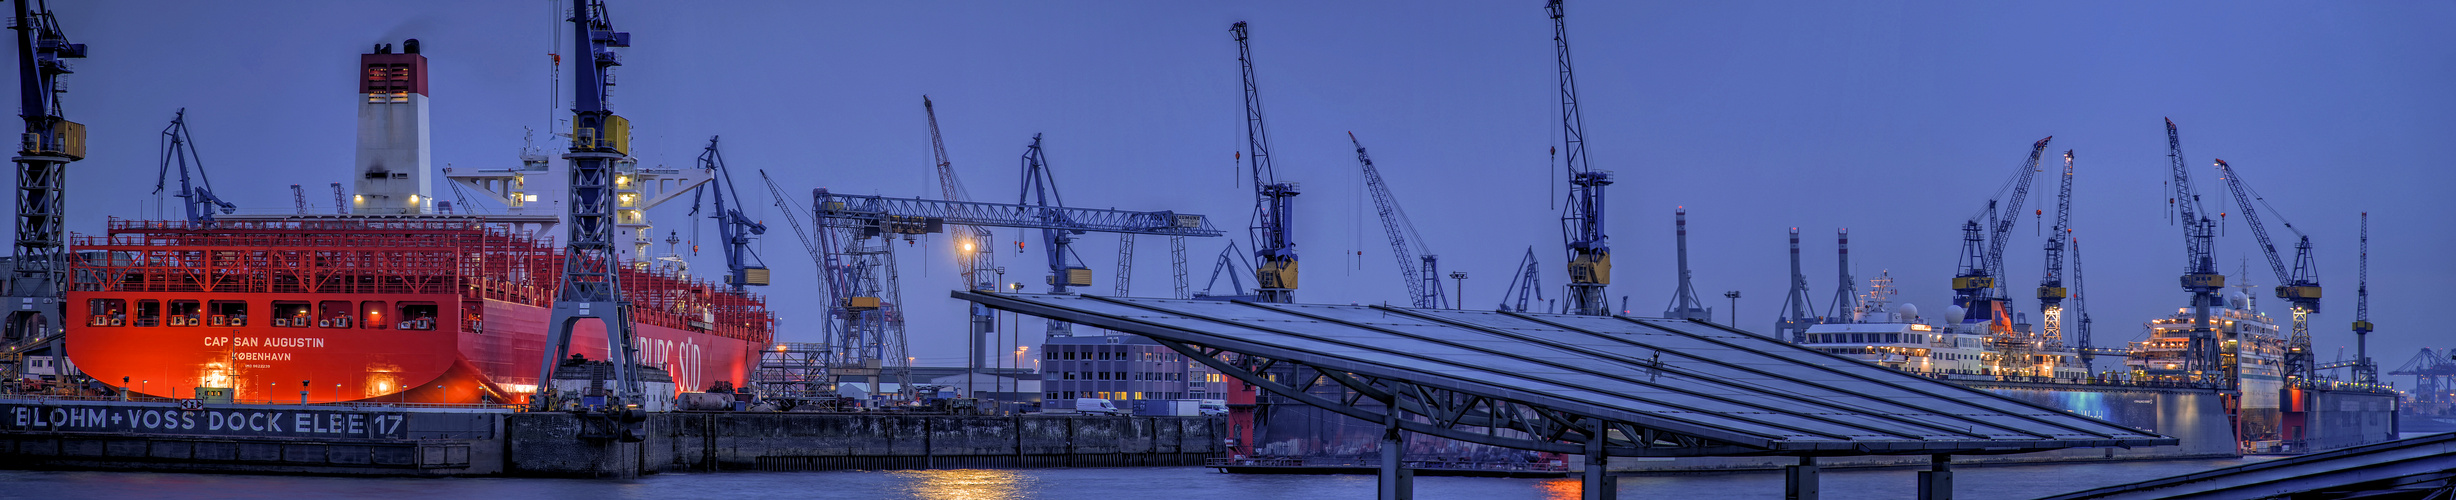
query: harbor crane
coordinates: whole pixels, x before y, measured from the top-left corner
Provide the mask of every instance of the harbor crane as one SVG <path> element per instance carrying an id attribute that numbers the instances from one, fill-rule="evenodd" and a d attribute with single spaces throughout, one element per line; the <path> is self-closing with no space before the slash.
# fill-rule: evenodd
<path id="1" fill-rule="evenodd" d="M 1712 316 L 1711 308 L 1704 305 L 1695 292 L 1688 262 L 1686 215 L 1685 206 L 1675 208 L 1677 283 L 1675 294 L 1665 313 L 1665 318 L 1676 319 L 1711 320 Z"/>
<path id="2" fill-rule="evenodd" d="M 1255 71 L 1252 62 L 1247 23 L 1241 21 L 1233 24 L 1231 30 L 1238 47 L 1242 75 L 1248 142 L 1247 156 L 1256 193 L 1255 213 L 1249 230 L 1256 257 L 1254 266 L 1258 283 L 1258 302 L 1288 303 L 1293 301 L 1293 293 L 1298 287 L 1299 268 L 1292 227 L 1292 200 L 1302 191 L 1298 183 L 1281 181 L 1276 176 L 1268 148 L 1268 139 Z"/>
<path id="3" fill-rule="evenodd" d="M 345 190 L 341 183 L 335 182 L 330 185 L 334 196 L 335 204 L 335 214 L 349 214 L 349 207 Z"/>
<path id="4" fill-rule="evenodd" d="M 2351 328 L 2357 339 L 2357 350 L 2356 363 L 2353 368 L 2355 382 L 2360 384 L 2375 385 L 2379 383 L 2377 366 L 2368 355 L 2367 344 L 2367 335 L 2374 330 L 2374 325 L 2370 320 L 2367 289 L 2368 235 L 2367 212 L 2363 212 L 2361 216 L 2358 265 L 2358 285 L 2356 295 L 2356 316 Z"/>
<path id="5" fill-rule="evenodd" d="M 308 214 L 309 210 L 309 205 L 305 197 L 302 185 L 297 184 L 290 185 L 293 196 L 294 206 L 297 214 L 302 215 Z"/>
<path id="6" fill-rule="evenodd" d="M 638 364 L 630 301 L 625 298 L 620 281 L 621 255 L 615 243 L 615 163 L 630 151 L 629 121 L 608 109 L 611 68 L 620 65 L 620 56 L 611 49 L 630 46 L 630 34 L 614 30 L 601 0 L 579 0 L 572 3 L 573 50 L 587 62 L 574 69 L 571 145 L 564 156 L 569 162 L 567 237 L 559 289 L 548 326 L 551 336 L 542 352 L 539 378 L 540 394 L 547 392 L 555 369 L 569 353 L 580 320 L 594 319 L 604 324 L 608 360 L 616 368 L 614 390 L 624 404 L 635 403 L 646 395 L 635 368 Z M 626 442 L 645 438 L 625 431 Z M 542 409 L 549 398 L 532 398 Z"/>
<path id="7" fill-rule="evenodd" d="M 1520 272 L 1516 275 L 1504 293 L 1500 304 L 1497 310 L 1513 312 L 1528 312 L 1531 304 L 1548 304 L 1542 296 L 1541 269 L 1533 247 L 1529 247 L 1517 268 Z M 1545 306 L 1535 312 L 1553 312 L 1549 305 Z"/>
<path id="8" fill-rule="evenodd" d="M 2069 292 L 2064 286 L 2064 254 L 2070 238 L 2070 212 L 2074 170 L 2074 151 L 2068 150 L 2063 154 L 2064 166 L 2057 198 L 2057 214 L 2049 232 L 2049 238 L 2044 247 L 2045 270 L 2036 294 L 2041 303 L 2042 319 L 2040 341 L 2048 345 L 2061 345 L 2064 341 L 2064 318 L 2063 303 Z"/>
<path id="9" fill-rule="evenodd" d="M 21 0 L 13 2 L 20 95 L 20 113 L 25 125 L 18 155 L 13 159 L 17 167 L 13 256 L 5 292 L 10 301 L 4 331 L 0 331 L 0 359 L 6 359 L 11 376 L 23 371 L 23 354 L 41 352 L 55 345 L 67 317 L 63 300 L 69 257 L 64 230 L 65 204 L 64 180 L 68 164 L 85 158 L 85 127 L 63 116 L 61 76 L 72 73 L 66 60 L 87 57 L 86 44 L 70 43 L 53 14 L 38 0 Z"/>
<path id="10" fill-rule="evenodd" d="M 728 272 L 725 282 L 733 292 L 740 293 L 747 286 L 768 286 L 770 282 L 769 270 L 762 259 L 750 246 L 753 236 L 764 235 L 768 229 L 766 225 L 747 216 L 740 208 L 741 199 L 719 150 L 719 136 L 711 136 L 710 141 L 696 161 L 700 168 L 713 172 L 718 182 L 702 185 L 701 189 L 712 194 L 711 212 L 708 217 L 716 222 Z M 691 216 L 697 216 L 701 207 L 695 192 Z M 728 195 L 735 201 L 727 203 Z"/>
<path id="11" fill-rule="evenodd" d="M 1810 312 L 1814 308 L 1809 300 L 1808 281 L 1802 268 L 1799 241 L 1799 229 L 1795 227 L 1789 229 L 1791 284 L 1783 306 L 1778 312 L 1783 316 L 1778 318 L 1774 332 L 1788 332 L 1788 341 L 1795 343 L 1806 343 L 1806 330 L 1817 321 Z"/>
<path id="12" fill-rule="evenodd" d="M 1546 7 L 1554 26 L 1563 137 L 1566 154 L 1562 156 L 1572 190 L 1561 221 L 1568 255 L 1569 288 L 1566 308 L 1568 313 L 1583 315 L 1610 315 L 1612 310 L 1605 292 L 1611 280 L 1611 254 L 1604 224 L 1605 204 L 1604 188 L 1613 183 L 1613 172 L 1593 169 L 1589 162 L 1583 134 L 1583 122 L 1577 99 L 1562 0 L 1550 0 Z"/>
<path id="13" fill-rule="evenodd" d="M 1377 215 L 1384 228 L 1398 263 L 1413 306 L 1419 308 L 1450 308 L 1449 301 L 1439 284 L 1438 258 L 1423 246 L 1423 239 L 1397 202 L 1364 148 L 1353 133 L 1349 132 L 1351 143 L 1355 148 L 1359 165 L 1376 208 Z"/>
<path id="14" fill-rule="evenodd" d="M 1246 261 L 1241 257 L 1235 242 L 1231 240 L 1216 261 L 1210 279 L 1206 284 L 1204 291 L 1191 294 L 1191 298 L 1204 300 L 1253 301 L 1257 297 L 1247 293 L 1240 276 L 1252 274 L 1239 266 Z M 1223 276 L 1227 277 L 1232 287 L 1231 294 L 1224 295 L 1216 294 L 1216 286 Z"/>
<path id="15" fill-rule="evenodd" d="M 1999 197 L 2008 189 L 2011 196 L 1990 199 L 1979 214 L 1974 214 L 1964 225 L 1964 245 L 1953 286 L 1956 293 L 1954 303 L 1965 308 L 1964 317 L 1959 320 L 1965 323 L 1989 321 L 1991 336 L 2006 341 L 2014 334 L 2010 325 L 2012 319 L 2004 303 L 2006 299 L 2005 286 L 1997 279 L 2004 275 L 2001 252 L 2010 238 L 2010 231 L 2017 221 L 2017 213 L 2028 197 L 2038 165 L 2053 136 L 2034 142 L 2033 149 L 2005 187 L 1998 189 Z M 1983 216 L 1987 220 L 1982 227 L 1980 220 Z"/>
<path id="16" fill-rule="evenodd" d="M 2170 163 L 2170 215 L 2180 222 L 2185 235 L 2186 267 L 2179 283 L 2192 297 L 2193 324 L 2187 338 L 2184 370 L 2200 382 L 2220 386 L 2230 385 L 2232 370 L 2220 366 L 2220 341 L 2213 326 L 2210 309 L 2221 304 L 2218 292 L 2225 287 L 2225 276 L 2216 271 L 2212 252 L 2216 223 L 2203 215 L 2198 193 L 2191 182 L 2188 163 L 2181 149 L 2177 127 L 2168 117 L 2165 121 Z"/>
<path id="17" fill-rule="evenodd" d="M 162 194 L 172 171 L 176 169 L 179 181 L 179 191 L 174 197 L 181 198 L 185 217 L 190 222 L 209 225 L 214 222 L 213 212 L 217 209 L 224 214 L 234 213 L 237 207 L 213 194 L 209 178 L 197 153 L 184 121 L 184 108 L 181 108 L 162 133 L 161 165 L 153 194 Z M 190 177 L 190 162 L 194 163 L 195 177 Z"/>
<path id="18" fill-rule="evenodd" d="M 2313 350 L 2308 324 L 2308 315 L 2319 312 L 2321 294 L 2310 238 L 2281 216 L 2276 219 L 2298 238 L 2293 266 L 2290 272 L 2272 241 L 2259 208 L 2267 207 L 2275 217 L 2274 210 L 2258 192 L 2249 188 L 2225 160 L 2217 159 L 2214 163 L 2267 261 L 2279 282 L 2275 289 L 2276 296 L 2288 300 L 2291 313 L 2291 332 L 2283 359 L 2283 371 L 2289 377 L 2299 378 L 2306 383 L 2316 380 L 2316 354 Z"/>
<path id="19" fill-rule="evenodd" d="M 994 275 L 999 269 L 995 262 L 996 253 L 990 244 L 993 234 L 989 228 L 973 226 L 954 226 L 947 228 L 948 234 L 953 235 L 955 255 L 960 269 L 958 276 L 965 290 L 991 292 L 998 288 Z M 934 168 L 940 184 L 942 201 L 971 202 L 970 195 L 953 168 L 940 131 L 932 100 L 924 94 L 923 101 L 934 161 Z M 997 331 L 996 313 L 983 305 L 975 303 L 968 306 L 968 369 L 977 372 L 988 352 L 986 344 L 991 333 Z"/>
<path id="20" fill-rule="evenodd" d="M 1040 223 L 1036 228 L 1040 231 L 1046 260 L 1051 274 L 1046 278 L 1050 294 L 1065 294 L 1073 287 L 1090 287 L 1094 275 L 1071 246 L 1076 236 L 1089 230 L 1065 218 L 1072 214 L 1062 210 L 1050 210 L 1064 207 L 1062 196 L 1056 189 L 1053 172 L 1047 163 L 1041 135 L 1035 134 L 1022 157 L 1022 186 L 1017 206 L 1034 207 L 1033 213 Z M 1050 318 L 1046 334 L 1053 337 L 1071 336 L 1071 323 Z"/>
<path id="21" fill-rule="evenodd" d="M 2093 345 L 2092 328 L 2093 324 L 2086 305 L 2087 298 L 2084 287 L 2084 278 L 2082 260 L 2077 237 L 2069 237 L 2069 246 L 2071 262 L 2071 287 L 2070 294 L 2071 308 L 2077 319 L 2073 329 L 2073 335 L 2076 347 L 2076 354 L 2090 377 L 2095 378 L 2094 358 L 2102 352 Z M 2106 354 L 2123 355 L 2119 351 Z"/>

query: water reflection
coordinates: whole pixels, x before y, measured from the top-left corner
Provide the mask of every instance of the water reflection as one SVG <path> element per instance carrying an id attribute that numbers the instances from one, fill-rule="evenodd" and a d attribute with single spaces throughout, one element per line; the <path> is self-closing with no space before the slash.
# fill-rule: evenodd
<path id="1" fill-rule="evenodd" d="M 1538 490 L 1545 500 L 1569 500 L 1582 498 L 1583 484 L 1581 479 L 1570 478 L 1566 479 L 1549 479 L 1541 480 Z"/>
<path id="2" fill-rule="evenodd" d="M 952 470 L 927 470 L 897 471 L 892 473 L 899 479 L 909 482 L 906 489 L 910 498 L 957 500 L 982 500 L 1020 498 L 1026 495 L 1031 479 L 1018 470 L 956 469 Z"/>

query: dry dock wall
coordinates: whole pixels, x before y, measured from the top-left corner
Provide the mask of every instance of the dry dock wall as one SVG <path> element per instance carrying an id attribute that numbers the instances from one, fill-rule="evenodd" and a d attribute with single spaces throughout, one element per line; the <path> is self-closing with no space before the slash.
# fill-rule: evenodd
<path id="1" fill-rule="evenodd" d="M 712 413 L 680 412 L 651 415 L 646 423 L 648 440 L 638 443 L 591 442 L 576 438 L 584 426 L 579 417 L 557 413 L 516 414 L 508 425 L 510 474 L 564 477 L 622 477 L 671 470 L 751 470 L 792 471 L 862 469 L 1082 467 L 1197 465 L 1224 452 L 1224 421 L 1214 417 L 1029 416 L 987 416 L 791 413 Z"/>

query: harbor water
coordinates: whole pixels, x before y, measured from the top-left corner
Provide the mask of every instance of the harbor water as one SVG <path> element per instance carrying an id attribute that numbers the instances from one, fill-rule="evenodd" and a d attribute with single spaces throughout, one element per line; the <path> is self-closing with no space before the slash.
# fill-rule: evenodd
<path id="1" fill-rule="evenodd" d="M 367 498 L 519 498 L 599 500 L 789 498 L 818 499 L 1125 499 L 1142 498 L 1246 500 L 1301 498 L 1371 498 L 1375 485 L 1373 476 L 1233 475 L 1196 467 L 991 470 L 979 469 L 894 471 L 666 473 L 625 481 L 495 478 L 367 478 L 74 471 L 0 471 L 0 498 L 95 499 L 225 498 L 240 499 Z M 2090 488 L 2254 463 L 2265 458 L 2117 462 L 1956 468 L 1956 499 L 2024 499 Z M 1735 473 L 1620 476 L 1620 498 L 1643 499 L 1780 498 L 1783 486 L 1779 472 L 1739 472 Z M 1421 477 L 1416 482 L 1417 498 L 1489 500 L 1578 498 L 1578 480 Z M 1916 469 L 1826 469 L 1821 484 L 1826 499 L 1893 499 L 1914 497 Z"/>

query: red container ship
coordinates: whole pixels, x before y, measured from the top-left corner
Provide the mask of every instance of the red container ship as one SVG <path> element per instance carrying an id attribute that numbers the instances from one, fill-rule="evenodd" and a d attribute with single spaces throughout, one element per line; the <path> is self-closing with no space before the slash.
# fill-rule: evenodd
<path id="1" fill-rule="evenodd" d="M 521 402 L 535 390 L 562 256 L 560 250 L 484 216 L 306 216 L 195 222 L 112 220 L 106 236 L 75 236 L 74 285 L 67 295 L 72 320 L 66 342 L 69 355 L 88 376 L 108 381 L 130 380 L 129 388 L 151 395 L 185 397 L 187 387 L 228 387 L 240 401 L 294 402 L 303 388 L 308 402 L 384 401 L 452 403 Z M 669 371 L 680 390 L 699 390 L 721 381 L 742 387 L 757 351 L 772 340 L 772 318 L 760 297 L 724 291 L 720 285 L 640 270 L 625 270 L 621 278 L 626 297 L 634 304 L 635 343 L 643 363 Z M 604 332 L 592 322 L 582 322 L 571 351 L 593 360 L 606 360 Z"/>
<path id="2" fill-rule="evenodd" d="M 411 39 L 397 53 L 387 44 L 361 56 L 355 102 L 360 111 L 354 189 L 347 215 L 210 216 L 174 221 L 110 220 L 105 236 L 74 235 L 65 338 L 67 356 L 87 376 L 148 395 L 184 398 L 203 393 L 189 388 L 226 388 L 231 399 L 254 402 L 322 402 L 521 403 L 537 391 L 564 251 L 539 235 L 559 222 L 553 215 L 430 215 L 427 61 Z M 745 387 L 757 351 L 772 342 L 773 320 L 762 298 L 647 266 L 639 257 L 619 272 L 641 363 L 667 371 L 678 391 L 699 391 L 722 382 Z M 581 320 L 570 351 L 591 360 L 607 360 L 603 324 Z M 644 209 L 628 199 L 619 207 L 627 236 L 645 229 Z"/>

